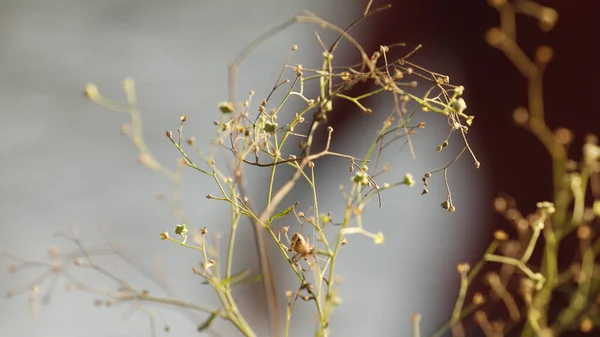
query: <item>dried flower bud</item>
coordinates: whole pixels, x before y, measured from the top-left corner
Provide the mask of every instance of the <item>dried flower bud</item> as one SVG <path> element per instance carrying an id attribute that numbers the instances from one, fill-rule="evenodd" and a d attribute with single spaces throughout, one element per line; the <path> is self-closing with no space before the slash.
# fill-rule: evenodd
<path id="1" fill-rule="evenodd" d="M 234 107 L 233 103 L 229 102 L 220 102 L 218 106 L 221 112 L 224 113 L 230 113 L 234 111 L 235 110 Z"/>
<path id="2" fill-rule="evenodd" d="M 413 175 L 409 173 L 405 174 L 405 175 L 402 183 L 408 186 L 414 186 L 415 182 Z"/>
<path id="3" fill-rule="evenodd" d="M 98 96 L 99 94 L 99 92 L 97 86 L 91 83 L 88 83 L 85 88 L 85 93 L 84 91 L 85 96 L 92 100 Z"/>
<path id="4" fill-rule="evenodd" d="M 176 224 L 175 232 L 176 234 L 184 236 L 188 231 L 188 230 L 185 224 L 178 224 L 177 226 Z"/>
<path id="5" fill-rule="evenodd" d="M 417 323 L 421 321 L 421 314 L 419 313 L 414 313 L 410 315 L 410 321 L 416 323 Z"/>

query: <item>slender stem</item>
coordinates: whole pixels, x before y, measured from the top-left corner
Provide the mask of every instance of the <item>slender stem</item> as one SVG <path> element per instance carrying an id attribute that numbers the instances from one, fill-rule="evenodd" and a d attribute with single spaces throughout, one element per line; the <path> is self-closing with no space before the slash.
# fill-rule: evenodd
<path id="1" fill-rule="evenodd" d="M 226 318 L 228 316 L 219 310 L 210 309 L 206 307 L 193 303 L 182 301 L 177 299 L 169 298 L 164 298 L 142 294 L 141 295 L 129 294 L 117 297 L 119 300 L 128 301 L 141 301 L 165 304 L 183 308 L 186 308 L 201 312 L 208 313 L 213 313 L 220 317 Z"/>
<path id="2" fill-rule="evenodd" d="M 452 326 L 459 322 L 460 318 L 460 314 L 462 310 L 467 291 L 468 286 L 468 282 L 467 273 L 461 270 L 460 275 L 460 286 L 459 291 L 455 305 L 452 313 L 450 322 L 450 326 Z"/>
<path id="3" fill-rule="evenodd" d="M 520 260 L 524 263 L 527 263 L 531 257 L 532 254 L 537 242 L 543 227 L 541 226 L 534 226 L 534 229 L 531 237 L 525 252 Z"/>
<path id="4" fill-rule="evenodd" d="M 229 240 L 227 256 L 226 267 L 226 274 L 225 276 L 227 281 L 231 280 L 232 267 L 234 250 L 235 239 L 240 217 L 236 211 L 238 203 L 234 196 L 235 190 L 234 192 L 233 187 L 230 191 L 233 200 L 230 204 L 231 220 L 231 230 Z M 231 282 L 227 282 L 227 287 L 231 288 Z"/>

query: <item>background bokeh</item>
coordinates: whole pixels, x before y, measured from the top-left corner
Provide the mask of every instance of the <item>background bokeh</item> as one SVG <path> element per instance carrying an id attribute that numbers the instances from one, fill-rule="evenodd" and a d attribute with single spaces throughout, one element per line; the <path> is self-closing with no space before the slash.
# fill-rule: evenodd
<path id="1" fill-rule="evenodd" d="M 365 1 L 273 1 L 139 0 L 125 1 L 23 0 L 0 2 L 0 165 L 0 250 L 31 260 L 46 260 L 48 247 L 55 246 L 66 252 L 76 247 L 53 234 L 75 227 L 86 244 L 93 248 L 106 243 L 99 228 L 105 228 L 111 238 L 130 249 L 151 272 L 160 267 L 181 299 L 216 306 L 216 297 L 189 270 L 200 259 L 195 253 L 159 240 L 158 232 L 171 229 L 177 221 L 167 206 L 154 198 L 159 193 L 169 193 L 171 186 L 164 177 L 139 166 L 134 146 L 118 132 L 128 116 L 106 110 L 86 100 L 82 94 L 85 84 L 93 81 L 109 98 L 124 99 L 120 83 L 128 75 L 136 80 L 147 142 L 158 158 L 173 168 L 178 154 L 164 135 L 165 129 L 176 129 L 180 113 L 190 116 L 185 132 L 206 146 L 214 133 L 211 121 L 218 118 L 217 102 L 227 99 L 227 65 L 250 40 L 305 8 L 343 27 L 362 12 Z M 455 263 L 475 260 L 489 240 L 490 191 L 486 178 L 488 156 L 480 144 L 477 127 L 469 135 L 483 165 L 478 171 L 466 156 L 449 172 L 457 211 L 450 215 L 438 206 L 446 198 L 441 178 L 431 182 L 430 194 L 422 197 L 419 185 L 386 193 L 382 210 L 372 207 L 365 217 L 371 230 L 385 232 L 386 243 L 377 247 L 367 238 L 350 236 L 351 244 L 343 252 L 338 271 L 344 276 L 342 291 L 343 305 L 336 310 L 331 326 L 338 336 L 399 336 L 410 331 L 409 314 L 419 311 L 423 316 L 423 332 L 431 332 L 449 316 L 458 284 Z M 58 281 L 49 304 L 41 307 L 34 322 L 30 318 L 27 294 L 0 301 L 0 336 L 143 336 L 152 333 L 146 316 L 123 305 L 115 308 L 94 307 L 92 294 L 64 292 L 64 281 Z M 432 29 L 416 23 L 439 11 L 428 12 L 413 1 L 396 1 L 393 14 L 372 18 L 354 31 L 369 53 L 380 44 L 402 42 L 426 44 L 416 59 L 435 71 L 449 74 L 454 83 L 465 82 L 463 52 L 452 47 L 452 42 L 424 33 Z M 318 62 L 321 50 L 314 36 L 315 26 L 297 25 L 272 38 L 249 57 L 240 71 L 238 96 L 255 89 L 259 98 L 269 92 L 292 43 L 301 47 L 293 59 L 305 64 Z M 444 166 L 461 147 L 457 143 L 440 154 L 434 148 L 446 137 L 447 122 L 435 114 L 421 115 L 430 127 L 413 139 L 418 159 L 412 160 L 408 151 L 392 152 L 388 160 L 398 178 L 411 171 L 418 180 L 423 173 Z M 188 170 L 183 185 L 183 201 L 192 228 L 208 227 L 211 232 L 227 231 L 228 217 L 225 207 L 203 197 L 216 190 L 210 181 Z M 361 154 L 381 121 L 377 116 L 367 119 L 354 110 L 332 120 L 336 130 L 335 150 Z M 322 209 L 339 210 L 343 203 L 336 186 L 350 179 L 345 162 L 330 160 L 320 164 Z M 242 309 L 262 336 L 268 331 L 261 285 L 250 285 L 236 292 Z M 195 327 L 204 318 L 148 306 L 159 313 L 157 335 L 167 335 L 161 328 L 167 323 L 176 336 L 196 336 Z M 236 266 L 258 268 L 250 224 L 244 223 L 239 242 Z M 0 291 L 14 290 L 39 276 L 40 271 L 32 269 L 9 275 L 7 261 L 0 261 Z M 144 276 L 106 256 L 99 262 L 141 288 L 156 288 Z M 272 248 L 279 292 L 299 286 L 278 253 Z M 301 303 L 292 336 L 304 336 L 312 334 L 313 306 Z M 206 335 L 229 336 L 234 332 L 227 323 L 217 323 Z M 260 199 L 263 174 L 253 171 L 249 184 Z M 100 286 L 112 284 L 93 272 L 80 275 L 88 283 Z M 308 204 L 310 198 L 301 187 L 289 200 Z M 390 101 L 370 101 L 373 110 L 388 113 Z"/>

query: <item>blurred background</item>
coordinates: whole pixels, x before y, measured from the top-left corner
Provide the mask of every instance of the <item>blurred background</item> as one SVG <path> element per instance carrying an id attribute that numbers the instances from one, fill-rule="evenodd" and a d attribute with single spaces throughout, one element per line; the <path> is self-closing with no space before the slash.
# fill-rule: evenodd
<path id="1" fill-rule="evenodd" d="M 147 143 L 159 160 L 174 168 L 178 153 L 164 136 L 165 129 L 176 130 L 181 113 L 189 116 L 185 132 L 207 146 L 214 133 L 212 121 L 219 118 L 217 103 L 227 99 L 227 65 L 251 39 L 306 9 L 339 26 L 346 26 L 361 14 L 367 1 L 280 1 L 134 0 L 126 1 L 22 0 L 0 2 L 0 229 L 0 250 L 28 260 L 45 260 L 50 246 L 67 252 L 77 248 L 70 242 L 53 234 L 75 228 L 87 247 L 107 246 L 102 227 L 110 238 L 134 253 L 149 271 L 163 274 L 179 298 L 213 307 L 219 304 L 212 291 L 189 271 L 201 260 L 196 253 L 159 240 L 159 233 L 171 229 L 178 222 L 167 205 L 157 200 L 156 194 L 169 194 L 173 186 L 163 176 L 139 166 L 135 148 L 119 131 L 129 116 L 107 110 L 83 98 L 85 83 L 94 82 L 106 96 L 123 101 L 122 82 L 127 75 L 135 78 Z M 517 196 L 525 211 L 532 210 L 536 202 L 550 197 L 548 161 L 538 143 L 527 132 L 512 126 L 511 109 L 525 102 L 524 82 L 501 53 L 484 44 L 484 31 L 497 24 L 497 13 L 483 1 L 375 1 L 375 8 L 391 2 L 394 7 L 365 21 L 352 31 L 369 54 L 381 45 L 402 42 L 425 45 L 413 59 L 431 70 L 449 75 L 453 83 L 465 85 L 468 113 L 477 116 L 468 136 L 482 166 L 478 171 L 466 155 L 448 171 L 457 211 L 451 215 L 438 206 L 446 198 L 442 179 L 430 182 L 430 193 L 422 197 L 420 185 L 387 193 L 381 210 L 374 203 L 364 218 L 373 232 L 384 231 L 386 244 L 375 246 L 367 237 L 350 237 L 351 243 L 343 253 L 337 270 L 345 278 L 341 289 L 343 301 L 329 324 L 337 336 L 396 336 L 410 333 L 410 313 L 421 312 L 423 334 L 429 334 L 449 317 L 458 289 L 457 262 L 475 262 L 490 241 L 494 229 L 502 224 L 491 211 L 492 197 L 501 190 Z M 93 294 L 65 292 L 65 281 L 48 279 L 41 287 L 41 295 L 53 289 L 49 303 L 40 307 L 32 321 L 27 293 L 0 301 L 0 334 L 10 336 L 144 336 L 152 333 L 148 317 L 124 304 L 115 308 L 95 307 Z M 573 64 L 591 64 L 598 54 L 578 52 L 581 41 L 594 41 L 588 1 L 545 1 L 558 9 L 561 16 L 555 32 L 541 34 L 534 23 L 526 24 L 522 37 L 527 45 L 540 40 L 557 48 L 547 77 L 551 125 L 565 124 L 580 135 L 591 126 L 576 121 L 592 116 L 585 102 L 564 97 L 591 97 L 595 88 L 585 84 L 583 72 L 573 70 Z M 271 38 L 247 58 L 238 75 L 238 98 L 253 89 L 259 99 L 269 93 L 292 44 L 300 46 L 291 63 L 318 64 L 322 50 L 315 38 L 313 25 L 296 25 Z M 457 141 L 440 154 L 434 149 L 447 135 L 447 121 L 434 114 L 420 115 L 429 127 L 413 138 L 416 160 L 405 150 L 387 157 L 398 178 L 411 171 L 418 181 L 423 173 L 446 165 L 460 149 Z M 211 181 L 188 170 L 183 178 L 183 206 L 192 228 L 207 227 L 211 233 L 227 231 L 229 219 L 226 206 L 204 199 L 205 194 L 217 192 Z M 363 153 L 366 137 L 373 137 L 383 117 L 367 117 L 340 101 L 340 112 L 329 120 L 335 131 L 333 147 L 340 152 Z M 328 159 L 317 166 L 320 179 L 321 210 L 338 210 L 344 205 L 337 186 L 349 179 L 346 163 Z M 156 335 L 194 336 L 204 317 L 148 305 L 148 309 L 159 312 Z M 241 309 L 262 337 L 269 332 L 261 283 L 240 288 L 236 293 Z M 238 242 L 236 267 L 259 270 L 250 223 L 243 224 Z M 9 274 L 9 262 L 2 260 L 0 268 L 0 291 L 17 290 L 39 277 L 42 271 L 33 268 Z M 157 287 L 142 274 L 108 256 L 99 262 L 137 287 L 153 291 Z M 274 246 L 270 245 L 279 293 L 300 286 Z M 313 306 L 301 302 L 292 324 L 293 337 L 313 334 Z M 205 335 L 230 336 L 236 333 L 228 323 L 217 322 Z M 265 174 L 253 171 L 249 186 L 261 198 Z M 96 273 L 82 273 L 79 277 L 96 286 L 112 285 Z M 288 200 L 308 204 L 311 196 L 301 186 Z M 387 112 L 392 108 L 388 100 L 369 100 L 372 110 Z M 349 63 L 357 58 L 346 45 L 346 56 Z"/>

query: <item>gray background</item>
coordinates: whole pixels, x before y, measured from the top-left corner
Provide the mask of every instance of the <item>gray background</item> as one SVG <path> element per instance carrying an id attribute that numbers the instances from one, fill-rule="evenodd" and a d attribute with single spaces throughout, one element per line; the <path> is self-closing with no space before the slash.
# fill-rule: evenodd
<path id="1" fill-rule="evenodd" d="M 212 292 L 190 273 L 190 268 L 200 260 L 196 253 L 158 240 L 158 232 L 171 229 L 177 221 L 168 208 L 153 197 L 158 193 L 169 193 L 171 186 L 162 176 L 138 166 L 134 147 L 118 132 L 127 115 L 111 112 L 84 99 L 82 92 L 86 83 L 93 82 L 109 97 L 122 100 L 121 81 L 128 75 L 136 80 L 147 142 L 159 159 L 173 167 L 178 154 L 164 136 L 165 129 L 176 129 L 180 113 L 190 116 L 186 132 L 205 145 L 214 133 L 211 121 L 218 118 L 217 103 L 227 98 L 226 65 L 249 40 L 306 8 L 343 27 L 363 10 L 363 1 L 185 1 L 133 1 L 17 0 L 0 2 L 0 229 L 0 250 L 31 260 L 43 260 L 50 245 L 67 252 L 74 246 L 52 234 L 75 226 L 88 246 L 103 245 L 98 227 L 107 228 L 111 236 L 136 254 L 151 270 L 160 263 L 174 290 L 186 300 L 214 306 L 218 303 Z M 370 230 L 385 232 L 386 243 L 377 247 L 363 237 L 350 236 L 351 245 L 344 251 L 337 270 L 345 277 L 342 289 L 343 305 L 336 310 L 330 326 L 337 336 L 381 336 L 406 335 L 410 330 L 409 315 L 417 310 L 423 314 L 423 331 L 430 332 L 449 315 L 458 284 L 455 263 L 472 259 L 480 252 L 489 200 L 485 184 L 485 157 L 479 156 L 484 166 L 477 172 L 467 156 L 455 166 L 450 175 L 458 212 L 449 215 L 438 206 L 444 199 L 442 180 L 437 179 L 428 196 L 420 197 L 420 186 L 399 189 L 384 196 L 384 209 L 377 210 L 374 203 L 366 216 Z M 8 300 L 0 299 L 0 334 L 8 336 L 136 336 L 151 335 L 147 317 L 139 313 L 129 314 L 128 306 L 95 308 L 91 294 L 63 292 L 65 282 L 59 281 L 48 306 L 42 306 L 34 322 L 29 318 L 27 294 Z M 320 52 L 314 38 L 314 26 L 295 26 L 267 42 L 250 58 L 240 72 L 239 97 L 252 88 L 260 99 L 271 87 L 292 43 L 301 46 L 297 59 Z M 389 159 L 399 176 L 410 171 L 417 177 L 448 162 L 459 146 L 437 155 L 434 147 L 445 138 L 447 123 L 436 115 L 423 116 L 432 126 L 423 136 L 415 137 L 417 160 L 411 160 L 407 150 Z M 184 184 L 184 206 L 193 228 L 206 226 L 213 232 L 227 230 L 226 206 L 204 199 L 204 194 L 217 192 L 209 179 L 187 172 Z M 336 187 L 349 179 L 346 163 L 331 161 L 321 180 L 321 209 L 340 210 L 343 204 Z M 262 335 L 267 333 L 259 285 L 251 286 L 237 293 L 241 308 Z M 195 324 L 177 312 L 159 310 L 158 335 L 165 335 L 161 327 L 167 323 L 176 336 L 196 336 Z M 0 261 L 0 291 L 10 291 L 38 277 L 40 269 L 8 274 L 8 261 Z M 302 302 L 293 321 L 293 336 L 312 335 L 313 306 Z M 356 136 L 338 140 L 337 150 L 360 154 L 362 135 L 374 135 L 379 121 L 358 128 Z M 147 279 L 108 257 L 99 261 L 140 288 L 156 289 Z M 237 266 L 257 266 L 248 226 L 241 233 Z M 274 254 L 279 291 L 297 288 L 296 280 L 278 254 Z M 442 72 L 452 70 L 454 83 L 461 77 L 449 58 L 441 59 L 435 70 Z M 224 336 L 235 335 L 229 323 L 217 323 L 207 334 Z M 111 283 L 93 273 L 80 275 L 85 281 L 102 287 Z M 382 102 L 372 110 L 390 111 L 389 102 Z M 295 199 L 308 202 L 307 197 L 300 192 Z M 249 186 L 261 186 L 259 176 Z M 368 29 L 357 35 L 368 39 Z"/>

